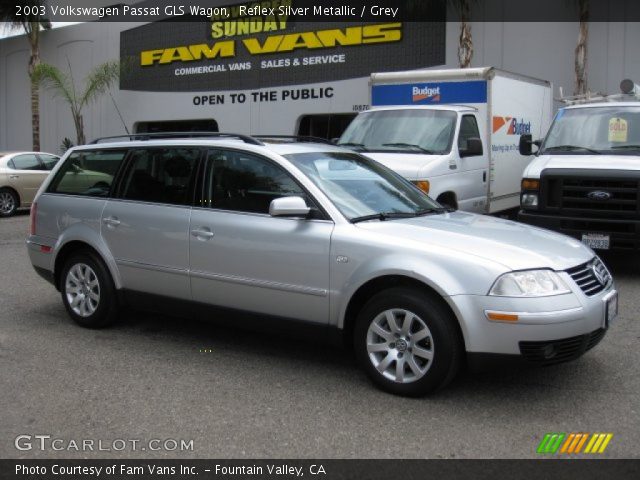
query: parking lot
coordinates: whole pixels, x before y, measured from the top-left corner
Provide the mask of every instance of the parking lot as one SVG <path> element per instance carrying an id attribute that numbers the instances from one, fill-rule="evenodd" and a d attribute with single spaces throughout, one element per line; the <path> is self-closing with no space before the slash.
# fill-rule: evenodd
<path id="1" fill-rule="evenodd" d="M 68 317 L 56 291 L 32 270 L 24 243 L 29 226 L 28 213 L 0 220 L 0 451 L 1 458 L 154 458 L 533 458 L 540 439 L 548 432 L 609 432 L 614 434 L 603 458 L 640 458 L 640 322 L 640 262 L 638 257 L 606 256 L 620 292 L 620 316 L 600 345 L 575 362 L 547 368 L 460 375 L 445 391 L 423 399 L 405 399 L 377 391 L 357 368 L 349 352 L 294 339 L 217 327 L 205 323 L 128 311 L 116 327 L 99 331 L 77 328 Z M 85 451 L 38 449 L 18 450 L 14 444 L 18 435 L 46 435 L 63 440 L 58 446 L 89 439 L 112 445 L 113 439 L 193 439 L 192 451 L 162 450 Z"/>

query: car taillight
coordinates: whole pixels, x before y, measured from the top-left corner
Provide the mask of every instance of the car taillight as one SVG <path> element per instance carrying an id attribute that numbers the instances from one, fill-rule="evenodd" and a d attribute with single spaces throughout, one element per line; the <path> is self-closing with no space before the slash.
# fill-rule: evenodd
<path id="1" fill-rule="evenodd" d="M 30 213 L 30 234 L 35 236 L 36 232 L 36 225 L 37 207 L 37 203 L 35 202 L 31 204 Z"/>

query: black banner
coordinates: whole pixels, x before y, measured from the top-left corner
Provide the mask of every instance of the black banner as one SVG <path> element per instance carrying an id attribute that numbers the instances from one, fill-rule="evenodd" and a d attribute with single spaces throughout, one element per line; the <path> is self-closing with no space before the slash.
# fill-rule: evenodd
<path id="1" fill-rule="evenodd" d="M 0 470 L 2 478 L 13 479 L 67 480 L 112 479 L 180 479 L 197 478 L 201 480 L 241 479 L 268 480 L 318 479 L 327 480 L 404 480 L 421 479 L 455 480 L 542 479 L 619 480 L 636 479 L 640 470 L 640 460 L 311 460 L 116 460 L 67 460 L 0 460 Z"/>

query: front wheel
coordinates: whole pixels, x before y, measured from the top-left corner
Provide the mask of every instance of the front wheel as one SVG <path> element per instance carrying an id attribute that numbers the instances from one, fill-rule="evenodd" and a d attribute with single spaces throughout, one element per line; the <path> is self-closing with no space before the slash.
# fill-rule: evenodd
<path id="1" fill-rule="evenodd" d="M 354 331 L 354 346 L 359 363 L 372 380 L 381 388 L 391 393 L 408 396 L 421 396 L 443 387 L 453 379 L 459 368 L 463 353 L 462 343 L 454 322 L 456 321 L 450 311 L 438 301 L 429 295 L 409 288 L 394 288 L 382 292 L 374 296 L 359 313 Z"/>
<path id="2" fill-rule="evenodd" d="M 101 260 L 91 253 L 83 252 L 71 256 L 67 261 L 62 272 L 60 289 L 63 301 L 68 313 L 75 322 L 82 326 L 90 328 L 101 328 L 109 325 L 114 322 L 117 315 L 117 305 L 113 283 L 110 274 Z"/>

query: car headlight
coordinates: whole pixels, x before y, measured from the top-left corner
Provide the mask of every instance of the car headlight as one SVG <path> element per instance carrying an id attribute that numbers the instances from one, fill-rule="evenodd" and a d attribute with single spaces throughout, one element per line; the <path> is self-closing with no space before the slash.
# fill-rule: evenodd
<path id="1" fill-rule="evenodd" d="M 488 295 L 495 296 L 518 297 L 535 297 L 550 296 L 570 293 L 570 290 L 564 282 L 556 272 L 549 270 L 529 270 L 527 271 L 512 272 L 504 274 L 498 278 L 490 290 Z"/>

